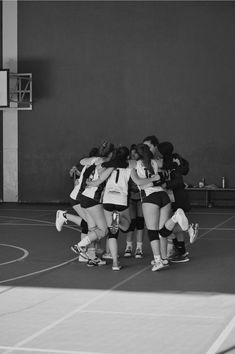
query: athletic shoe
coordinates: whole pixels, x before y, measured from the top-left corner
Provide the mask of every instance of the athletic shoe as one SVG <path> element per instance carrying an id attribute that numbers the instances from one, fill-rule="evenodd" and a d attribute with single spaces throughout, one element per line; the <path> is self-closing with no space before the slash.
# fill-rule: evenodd
<path id="1" fill-rule="evenodd" d="M 107 253 L 107 252 L 103 254 L 102 258 L 105 259 L 112 259 L 112 257 L 111 253 Z"/>
<path id="2" fill-rule="evenodd" d="M 124 257 L 131 257 L 132 255 L 132 248 L 131 247 L 127 247 L 125 250 L 124 255 Z"/>
<path id="3" fill-rule="evenodd" d="M 72 246 L 71 245 L 71 250 L 75 253 L 79 255 L 84 258 L 84 259 L 89 260 L 89 256 L 86 251 L 86 248 L 85 247 L 81 247 L 76 244 Z"/>
<path id="4" fill-rule="evenodd" d="M 180 254 L 173 256 L 169 259 L 171 261 L 169 262 L 176 263 L 182 263 L 189 262 L 190 260 L 188 256 L 188 252 L 187 252 L 183 254 L 178 253 Z"/>
<path id="5" fill-rule="evenodd" d="M 161 259 L 162 262 L 165 267 L 168 267 L 169 265 L 169 260 L 167 259 Z M 152 260 L 151 263 L 152 266 L 156 265 L 155 264 L 155 260 Z"/>
<path id="6" fill-rule="evenodd" d="M 78 262 L 82 263 L 86 263 L 89 261 L 83 257 L 80 255 L 79 254 L 78 261 Z"/>
<path id="7" fill-rule="evenodd" d="M 154 261 L 154 265 L 153 263 L 152 271 L 157 271 L 162 269 L 168 266 L 164 265 L 164 264 L 161 259 L 157 261 L 155 259 Z"/>
<path id="8" fill-rule="evenodd" d="M 117 266 L 112 266 L 112 270 L 115 271 L 119 271 L 123 268 L 122 267 L 119 263 Z"/>
<path id="9" fill-rule="evenodd" d="M 189 230 L 188 229 L 189 225 L 188 220 L 184 212 L 181 208 L 178 208 L 172 217 L 173 222 L 178 223 L 183 231 Z"/>
<path id="10" fill-rule="evenodd" d="M 143 256 L 143 251 L 142 250 L 137 248 L 135 252 L 135 258 L 143 258 L 144 254 Z"/>
<path id="11" fill-rule="evenodd" d="M 57 231 L 60 232 L 62 229 L 64 223 L 68 224 L 67 223 L 67 219 L 64 217 L 64 213 L 67 211 L 57 210 L 56 217 L 56 221 L 55 223 Z"/>
<path id="12" fill-rule="evenodd" d="M 110 231 L 112 234 L 116 234 L 118 232 L 119 228 L 119 213 L 115 211 L 112 214 L 112 222 L 110 227 Z"/>
<path id="13" fill-rule="evenodd" d="M 195 242 L 197 238 L 199 230 L 199 224 L 197 223 L 195 224 L 190 224 L 188 229 L 188 233 L 190 238 L 190 242 L 191 244 Z"/>
<path id="14" fill-rule="evenodd" d="M 96 257 L 95 259 L 89 259 L 87 262 L 87 266 L 90 267 L 99 266 L 106 265 L 106 261 L 100 258 Z"/>

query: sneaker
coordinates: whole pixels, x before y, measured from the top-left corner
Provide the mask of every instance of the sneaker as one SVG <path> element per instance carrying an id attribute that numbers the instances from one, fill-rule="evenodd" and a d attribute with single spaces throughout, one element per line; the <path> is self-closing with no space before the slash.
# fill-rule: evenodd
<path id="1" fill-rule="evenodd" d="M 67 223 L 67 219 L 64 217 L 64 213 L 67 212 L 62 210 L 57 210 L 56 215 L 56 220 L 55 225 L 58 232 L 60 232 L 62 229 L 64 223 L 68 224 Z"/>
<path id="2" fill-rule="evenodd" d="M 89 261 L 83 257 L 80 255 L 79 254 L 78 261 L 80 263 L 86 263 Z"/>
<path id="3" fill-rule="evenodd" d="M 169 259 L 171 261 L 169 262 L 176 263 L 182 263 L 189 262 L 190 260 L 188 256 L 188 252 L 187 252 L 183 254 L 180 254 L 173 256 Z"/>
<path id="4" fill-rule="evenodd" d="M 143 258 L 144 254 L 143 256 L 143 251 L 142 250 L 137 248 L 135 252 L 135 258 Z"/>
<path id="5" fill-rule="evenodd" d="M 168 267 L 170 264 L 168 259 L 161 259 L 162 262 L 165 267 Z M 151 265 L 154 266 L 155 262 L 154 258 L 151 262 Z"/>
<path id="6" fill-rule="evenodd" d="M 87 266 L 90 267 L 99 266 L 106 265 L 106 261 L 98 257 L 94 258 L 96 259 L 89 259 L 87 262 Z"/>
<path id="7" fill-rule="evenodd" d="M 86 251 L 86 248 L 85 247 L 81 247 L 76 244 L 72 246 L 71 245 L 71 250 L 75 253 L 79 255 L 84 258 L 84 259 L 89 260 L 89 257 Z"/>
<path id="8" fill-rule="evenodd" d="M 164 264 L 161 259 L 157 261 L 155 259 L 154 261 L 154 265 L 153 263 L 152 271 L 157 271 L 162 269 L 168 266 L 164 265 Z"/>
<path id="9" fill-rule="evenodd" d="M 112 266 L 112 270 L 115 271 L 120 271 L 122 268 L 123 267 L 119 264 L 115 266 Z"/>
<path id="10" fill-rule="evenodd" d="M 119 213 L 115 211 L 112 214 L 112 222 L 110 227 L 110 231 L 112 234 L 116 234 L 118 232 L 119 228 Z"/>
<path id="11" fill-rule="evenodd" d="M 181 208 L 178 208 L 172 217 L 173 222 L 178 223 L 183 231 L 189 230 L 188 229 L 189 225 L 188 220 L 184 212 Z"/>
<path id="12" fill-rule="evenodd" d="M 182 255 L 182 254 L 182 252 L 174 246 L 173 248 L 173 252 L 172 252 L 171 256 L 167 257 L 170 262 L 171 260 L 171 259 Z M 183 255 L 185 256 L 189 256 L 189 252 L 187 250 Z"/>
<path id="13" fill-rule="evenodd" d="M 107 252 L 103 254 L 102 258 L 105 259 L 112 259 L 112 257 L 111 253 L 107 253 Z"/>
<path id="14" fill-rule="evenodd" d="M 197 223 L 195 224 L 190 224 L 188 229 L 188 233 L 190 238 L 190 242 L 191 244 L 195 242 L 197 238 L 199 230 L 199 224 Z"/>
<path id="15" fill-rule="evenodd" d="M 127 247 L 124 253 L 124 257 L 131 257 L 132 255 L 132 248 L 131 247 Z"/>

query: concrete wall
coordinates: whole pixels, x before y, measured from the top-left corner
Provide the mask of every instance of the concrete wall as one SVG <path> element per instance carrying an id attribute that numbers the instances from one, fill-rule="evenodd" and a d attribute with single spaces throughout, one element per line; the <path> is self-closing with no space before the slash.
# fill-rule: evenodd
<path id="1" fill-rule="evenodd" d="M 195 184 L 203 175 L 208 183 L 220 183 L 221 176 L 225 176 L 230 186 L 235 187 L 235 170 L 234 166 L 235 146 L 234 140 L 235 80 L 235 5 L 231 2 L 171 2 L 135 2 L 25 1 L 18 3 L 18 27 L 19 72 L 33 72 L 34 111 L 19 112 L 19 200 L 23 202 L 47 202 L 67 201 L 73 183 L 68 176 L 68 170 L 82 156 L 104 139 L 108 139 L 117 144 L 130 144 L 141 141 L 145 136 L 155 134 L 160 141 L 169 140 L 175 145 L 175 149 L 191 162 L 191 170 L 185 181 Z"/>

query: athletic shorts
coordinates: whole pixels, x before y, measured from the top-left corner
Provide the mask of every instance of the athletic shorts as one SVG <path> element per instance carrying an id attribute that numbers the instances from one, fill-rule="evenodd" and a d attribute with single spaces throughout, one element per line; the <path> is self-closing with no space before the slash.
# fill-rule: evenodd
<path id="1" fill-rule="evenodd" d="M 95 206 L 100 204 L 100 203 L 93 199 L 85 196 L 83 195 L 81 195 L 80 199 L 80 203 L 82 208 L 87 209 Z"/>
<path id="2" fill-rule="evenodd" d="M 170 199 L 168 195 L 165 191 L 158 191 L 160 192 L 156 192 L 152 193 L 148 196 L 144 198 L 143 197 L 142 203 L 149 203 L 157 205 L 161 208 L 165 206 L 170 203 Z"/>
<path id="3" fill-rule="evenodd" d="M 70 202 L 71 206 L 78 205 L 80 205 L 80 201 L 79 200 L 75 200 L 70 197 Z"/>
<path id="4" fill-rule="evenodd" d="M 120 212 L 125 210 L 129 207 L 128 206 L 120 205 L 105 203 L 103 205 L 104 210 L 111 212 L 115 211 L 119 211 Z"/>

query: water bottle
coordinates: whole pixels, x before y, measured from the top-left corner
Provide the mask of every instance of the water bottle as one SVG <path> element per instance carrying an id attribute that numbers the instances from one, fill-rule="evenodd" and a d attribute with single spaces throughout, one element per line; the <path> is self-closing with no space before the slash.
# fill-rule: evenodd
<path id="1" fill-rule="evenodd" d="M 199 188 L 203 188 L 205 185 L 205 180 L 204 176 L 201 180 L 200 182 L 199 180 Z"/>
<path id="2" fill-rule="evenodd" d="M 225 177 L 222 177 L 221 184 L 221 186 L 224 190 L 225 186 Z"/>

